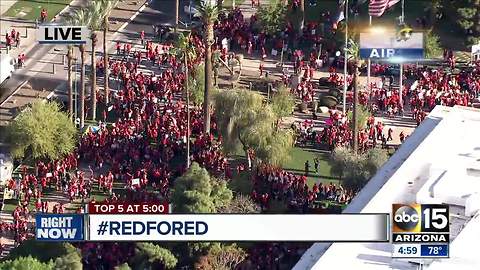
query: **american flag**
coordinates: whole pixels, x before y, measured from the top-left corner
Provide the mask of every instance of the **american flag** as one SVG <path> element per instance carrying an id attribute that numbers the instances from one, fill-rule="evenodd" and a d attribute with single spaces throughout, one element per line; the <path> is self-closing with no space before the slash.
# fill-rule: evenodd
<path id="1" fill-rule="evenodd" d="M 400 1 L 401 0 L 370 0 L 369 7 L 369 15 L 371 16 L 378 17 L 382 16 L 386 9 L 390 8 L 391 7 Z"/>

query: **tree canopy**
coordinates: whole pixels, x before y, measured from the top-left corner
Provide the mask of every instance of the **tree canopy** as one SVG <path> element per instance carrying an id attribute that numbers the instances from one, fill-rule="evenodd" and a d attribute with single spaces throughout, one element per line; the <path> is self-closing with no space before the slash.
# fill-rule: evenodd
<path id="1" fill-rule="evenodd" d="M 426 58 L 438 58 L 442 56 L 443 50 L 440 43 L 440 39 L 438 35 L 434 34 L 431 30 L 426 32 L 425 37 L 425 54 Z"/>
<path id="2" fill-rule="evenodd" d="M 454 5 L 452 10 L 456 10 L 456 15 L 453 16 L 457 19 L 457 24 L 464 30 L 467 35 L 467 40 L 470 45 L 474 44 L 480 41 L 480 1 L 476 0 L 458 0 L 454 1 L 449 2 Z"/>
<path id="3" fill-rule="evenodd" d="M 54 269 L 59 270 L 82 270 L 83 266 L 81 261 L 81 257 L 79 253 L 80 252 L 72 252 L 60 257 L 59 257 L 55 260 L 55 264 Z"/>
<path id="4" fill-rule="evenodd" d="M 241 194 L 234 197 L 229 204 L 219 209 L 219 212 L 224 213 L 244 214 L 259 213 L 260 213 L 260 206 L 253 201 L 250 196 L 246 196 Z"/>
<path id="5" fill-rule="evenodd" d="M 11 147 L 12 156 L 16 158 L 22 158 L 28 153 L 32 154 L 33 158 L 37 159 L 42 158 L 53 160 L 58 159 L 72 152 L 75 146 L 75 141 L 76 129 L 66 113 L 61 112 L 59 104 L 54 102 L 46 102 L 38 100 L 29 106 L 15 118 L 7 128 L 8 137 Z"/>
<path id="6" fill-rule="evenodd" d="M 189 74 L 188 81 L 190 97 L 191 100 L 194 104 L 199 105 L 203 103 L 204 99 L 205 77 L 204 63 L 199 65 L 195 66 L 195 69 Z"/>
<path id="7" fill-rule="evenodd" d="M 275 165 L 280 165 L 288 159 L 290 151 L 293 146 L 293 135 L 290 130 L 278 129 L 276 127 L 277 116 L 274 112 L 270 104 L 265 104 L 263 100 L 263 96 L 255 92 L 241 89 L 219 92 L 215 97 L 214 105 L 215 107 L 215 114 L 219 131 L 222 136 L 224 150 L 228 153 L 234 153 L 240 148 L 244 150 L 253 149 L 258 160 L 267 163 Z"/>
<path id="8" fill-rule="evenodd" d="M 369 117 L 371 116 L 371 114 L 367 107 L 362 105 L 358 105 L 357 110 L 357 127 L 361 130 L 365 128 Z M 350 122 L 350 127 L 353 131 L 353 111 L 349 111 L 347 116 Z"/>
<path id="9" fill-rule="evenodd" d="M 247 254 L 244 250 L 237 246 L 236 244 L 228 245 L 220 244 L 222 245 L 213 245 L 210 249 L 207 254 L 201 257 L 195 266 L 196 269 L 211 270 L 222 270 L 237 269 L 238 265 L 246 258 Z"/>
<path id="10" fill-rule="evenodd" d="M 38 260 L 30 256 L 26 257 L 19 257 L 13 260 L 7 260 L 3 262 L 0 262 L 0 270 L 52 270 L 54 269 L 54 265 L 51 261 L 47 263 L 41 262 Z"/>
<path id="11" fill-rule="evenodd" d="M 71 253 L 76 253 L 77 250 L 72 244 L 64 242 L 45 242 L 37 241 L 33 239 L 30 239 L 23 242 L 17 247 L 10 251 L 9 256 L 10 259 L 14 259 L 20 257 L 25 257 L 32 256 L 42 262 L 47 262 L 53 259 L 53 260 L 59 257 L 67 255 Z"/>
<path id="12" fill-rule="evenodd" d="M 134 263 L 131 265 L 135 265 L 135 269 L 172 269 L 176 266 L 178 261 L 176 257 L 172 254 L 170 250 L 164 248 L 152 243 L 139 242 L 135 244 L 135 254 L 133 259 L 132 259 Z M 129 269 L 127 264 L 126 266 L 121 266 L 125 269 Z"/>
<path id="13" fill-rule="evenodd" d="M 286 22 L 287 10 L 287 6 L 283 4 L 281 0 L 277 0 L 273 1 L 270 1 L 268 5 L 262 5 L 259 7 L 257 12 L 259 20 L 263 30 L 272 35 L 276 34 L 284 29 Z"/>
<path id="14" fill-rule="evenodd" d="M 350 149 L 343 147 L 337 147 L 332 154 L 332 165 L 331 170 L 332 174 L 340 177 L 344 186 L 355 189 L 361 189 L 376 172 L 388 159 L 388 154 L 385 149 L 375 148 L 369 150 L 362 154 L 353 154 Z"/>
<path id="15" fill-rule="evenodd" d="M 295 98 L 286 87 L 280 87 L 278 91 L 273 95 L 271 102 L 271 104 L 273 111 L 278 118 L 282 118 L 290 115 L 293 113 L 295 104 Z"/>
<path id="16" fill-rule="evenodd" d="M 194 162 L 185 174 L 175 180 L 173 193 L 171 199 L 173 206 L 173 211 L 176 213 L 214 213 L 218 208 L 223 207 L 229 203 L 233 197 L 232 192 L 227 186 L 225 181 L 210 176 L 206 169 L 200 167 L 198 163 Z"/>

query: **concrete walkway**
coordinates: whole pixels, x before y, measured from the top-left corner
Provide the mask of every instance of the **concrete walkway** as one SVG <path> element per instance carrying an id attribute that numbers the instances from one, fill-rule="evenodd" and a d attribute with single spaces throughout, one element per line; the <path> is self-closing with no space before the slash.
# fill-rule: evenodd
<path id="1" fill-rule="evenodd" d="M 251 16 L 254 15 L 257 11 L 257 7 L 252 7 L 251 2 L 251 0 L 244 0 L 242 4 L 237 7 L 241 10 L 245 20 L 249 21 Z M 259 0 L 260 7 L 261 5 L 265 5 L 269 3 L 269 0 Z"/>
<path id="2" fill-rule="evenodd" d="M 3 0 L 1 1 L 0 2 L 0 15 L 2 15 L 7 11 L 11 8 L 10 7 L 14 5 L 18 0 Z"/>

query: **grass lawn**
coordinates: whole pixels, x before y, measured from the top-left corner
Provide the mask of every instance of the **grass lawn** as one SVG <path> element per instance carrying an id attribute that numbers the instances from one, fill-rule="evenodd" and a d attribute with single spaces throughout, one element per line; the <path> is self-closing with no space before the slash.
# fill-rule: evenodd
<path id="1" fill-rule="evenodd" d="M 8 199 L 10 200 L 5 200 L 5 202 L 4 207 L 2 212 L 9 214 L 12 214 L 16 207 L 18 206 L 19 200 L 15 199 Z M 33 199 L 31 199 L 28 206 L 29 210 L 31 211 L 35 209 L 35 204 Z"/>
<path id="2" fill-rule="evenodd" d="M 332 176 L 330 170 L 331 170 L 331 166 L 329 162 L 329 154 L 324 152 L 316 151 L 318 150 L 295 147 L 292 151 L 290 160 L 285 163 L 282 167 L 286 170 L 299 175 L 303 175 L 305 166 L 304 165 L 306 160 L 308 160 L 311 166 L 309 175 L 307 179 L 308 186 L 312 187 L 314 183 L 322 182 L 323 183 L 338 183 L 338 178 Z M 238 175 L 235 174 L 232 180 L 230 181 L 229 186 L 234 192 L 247 195 L 251 193 L 252 187 L 248 171 L 244 171 Z M 319 173 L 314 173 L 314 165 L 313 158 L 318 157 L 320 162 Z"/>
<path id="3" fill-rule="evenodd" d="M 329 160 L 329 154 L 325 152 L 320 152 L 316 150 L 303 148 L 295 147 L 292 151 L 290 160 L 284 164 L 283 168 L 296 174 L 303 175 L 305 171 L 305 162 L 309 159 L 310 167 L 310 172 L 308 177 L 307 182 L 310 187 L 315 183 L 321 182 L 324 183 L 328 183 L 332 182 L 337 183 L 339 179 L 332 177 L 330 172 L 331 166 Z M 315 173 L 314 169 L 314 165 L 313 158 L 318 157 L 320 162 L 319 169 L 319 173 Z"/>
<path id="4" fill-rule="evenodd" d="M 46 8 L 48 15 L 47 21 L 51 20 L 55 16 L 71 2 L 71 0 L 19 0 L 9 8 L 2 16 L 14 17 L 19 19 L 32 20 L 39 19 L 42 8 Z"/>

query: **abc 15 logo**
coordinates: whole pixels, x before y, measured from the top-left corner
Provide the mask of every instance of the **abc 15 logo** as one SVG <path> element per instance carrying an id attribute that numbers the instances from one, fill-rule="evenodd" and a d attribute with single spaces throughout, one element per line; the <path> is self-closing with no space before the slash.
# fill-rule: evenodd
<path id="1" fill-rule="evenodd" d="M 393 223 L 392 232 L 395 233 L 403 233 L 407 232 L 411 233 L 434 232 L 440 232 L 449 233 L 449 209 L 448 205 L 434 204 L 392 204 L 392 225 Z"/>

